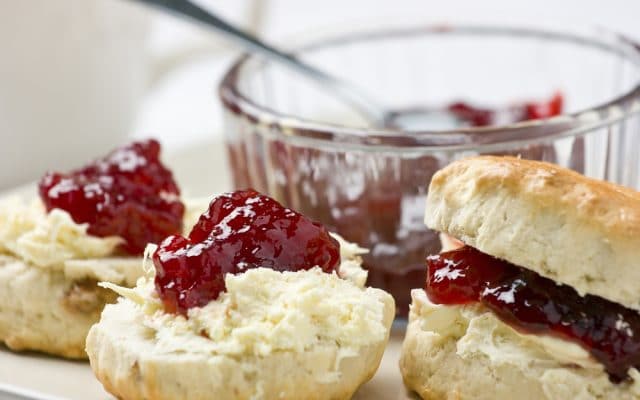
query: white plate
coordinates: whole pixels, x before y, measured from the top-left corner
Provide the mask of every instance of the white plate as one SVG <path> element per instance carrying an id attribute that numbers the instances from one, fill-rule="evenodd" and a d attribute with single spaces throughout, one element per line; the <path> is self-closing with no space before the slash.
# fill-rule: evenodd
<path id="1" fill-rule="evenodd" d="M 62 360 L 37 354 L 15 354 L 0 347 L 0 399 L 15 400 L 33 399 L 46 400 L 113 400 L 113 397 L 106 393 L 100 384 L 94 377 L 88 363 Z M 168 155 L 167 162 L 171 167 L 186 196 L 211 196 L 231 188 L 223 143 L 218 142 L 200 144 Z M 358 400 L 404 400 L 408 398 L 405 391 L 398 368 L 398 361 L 402 336 L 402 332 L 393 334 L 379 370 L 372 380 L 359 389 L 354 398 Z M 31 196 L 35 194 L 35 185 L 29 185 L 12 190 L 7 193 Z"/>

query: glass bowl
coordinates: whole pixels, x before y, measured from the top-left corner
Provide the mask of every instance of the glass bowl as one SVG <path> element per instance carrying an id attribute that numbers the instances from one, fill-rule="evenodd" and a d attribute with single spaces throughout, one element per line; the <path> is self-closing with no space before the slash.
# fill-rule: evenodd
<path id="1" fill-rule="evenodd" d="M 296 48 L 298 57 L 364 89 L 392 110 L 411 110 L 417 107 L 434 110 L 448 110 L 445 106 L 459 101 L 499 109 L 561 93 L 563 102 L 562 115 L 518 122 L 495 120 L 491 126 L 476 127 L 460 121 L 435 116 L 416 129 L 397 129 L 373 127 L 349 106 L 293 72 L 253 56 L 244 56 L 227 72 L 218 91 L 223 104 L 228 154 L 236 188 L 252 187 L 321 222 L 351 241 L 370 249 L 364 263 L 369 272 L 369 284 L 393 293 L 401 316 L 406 314 L 410 300 L 409 289 L 425 285 L 425 255 L 440 251 L 439 237 L 423 225 L 425 198 L 432 173 L 456 159 L 479 154 L 506 154 L 556 163 L 594 177 L 636 188 L 640 187 L 640 100 L 640 50 L 625 37 L 597 29 L 565 29 L 470 25 L 425 25 L 411 28 L 389 28 L 338 35 Z"/>

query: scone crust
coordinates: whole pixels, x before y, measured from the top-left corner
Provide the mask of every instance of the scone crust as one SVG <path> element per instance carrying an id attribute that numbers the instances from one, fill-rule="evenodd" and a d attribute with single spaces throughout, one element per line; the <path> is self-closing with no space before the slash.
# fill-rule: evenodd
<path id="1" fill-rule="evenodd" d="M 431 330 L 417 314 L 410 314 L 406 335 L 402 347 L 399 365 L 405 386 L 425 400 L 553 400 L 561 399 L 602 400 L 614 399 L 623 400 L 637 400 L 640 396 L 638 392 L 634 392 L 627 383 L 613 384 L 600 372 L 598 377 L 594 371 L 579 372 L 580 367 L 572 364 L 551 366 L 531 360 L 525 371 L 510 364 L 493 362 L 489 357 L 479 351 L 472 355 L 461 356 L 458 351 L 458 338 L 451 336 L 445 336 Z"/>
<path id="2" fill-rule="evenodd" d="M 116 300 L 114 294 L 96 286 L 96 281 L 74 282 L 66 278 L 62 272 L 47 270 L 31 266 L 16 258 L 0 254 L 0 341 L 4 342 L 9 349 L 16 351 L 38 351 L 71 359 L 86 359 L 85 338 L 91 326 L 99 320 L 101 310 L 107 302 Z"/>
<path id="3" fill-rule="evenodd" d="M 388 338 L 378 343 L 360 349 L 358 355 L 344 358 L 339 362 L 339 380 L 317 381 L 318 373 L 335 371 L 336 359 L 340 350 L 337 344 L 312 349 L 303 353 L 288 351 L 276 352 L 266 356 L 234 357 L 226 355 L 214 355 L 175 353 L 158 355 L 153 353 L 154 331 L 143 325 L 131 301 L 121 299 L 118 303 L 106 307 L 100 322 L 92 327 L 87 338 L 87 352 L 94 372 L 107 391 L 124 400 L 148 400 L 263 399 L 350 399 L 358 387 L 373 377 L 380 363 Z M 394 315 L 394 305 L 389 296 L 381 297 L 385 304 L 384 317 L 386 326 L 390 326 Z"/>
<path id="4" fill-rule="evenodd" d="M 624 187 L 588 178 L 573 171 L 546 163 L 509 157 L 481 156 L 455 162 L 436 173 L 431 181 L 426 206 L 425 222 L 428 227 L 448 234 L 484 252 L 534 271 L 542 275 L 573 287 L 582 294 L 594 294 L 640 311 L 640 260 L 637 256 L 640 245 L 640 193 Z"/>

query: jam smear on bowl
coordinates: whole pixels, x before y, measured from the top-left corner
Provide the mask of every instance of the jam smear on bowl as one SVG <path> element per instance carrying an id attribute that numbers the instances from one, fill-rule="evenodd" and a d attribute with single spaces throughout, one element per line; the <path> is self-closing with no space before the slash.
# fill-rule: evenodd
<path id="1" fill-rule="evenodd" d="M 181 233 L 185 208 L 179 197 L 180 192 L 171 172 L 160 161 L 161 146 L 155 139 L 133 143 L 115 150 L 103 158 L 96 160 L 82 168 L 67 173 L 49 172 L 39 181 L 39 194 L 47 210 L 60 209 L 67 211 L 76 223 L 88 223 L 88 234 L 100 237 L 119 236 L 125 240 L 120 249 L 129 254 L 141 254 L 148 243 L 158 243 L 168 235 Z"/>
<path id="2" fill-rule="evenodd" d="M 322 225 L 290 209 L 284 207 L 276 201 L 251 189 L 222 194 L 213 199 L 208 208 L 193 228 L 188 237 L 170 236 L 163 241 L 153 256 L 156 272 L 155 285 L 166 311 L 186 314 L 189 308 L 203 306 L 215 299 L 225 290 L 224 278 L 227 273 L 238 274 L 252 268 L 265 267 L 280 271 L 292 271 L 307 270 L 317 266 L 327 273 L 336 271 L 340 263 L 340 245 Z"/>
<path id="3" fill-rule="evenodd" d="M 640 314 L 621 305 L 593 295 L 580 296 L 572 287 L 557 283 L 536 273 L 483 253 L 469 245 L 455 250 L 428 257 L 426 292 L 431 301 L 438 304 L 464 304 L 480 302 L 493 311 L 499 318 L 517 329 L 527 333 L 554 335 L 577 343 L 587 350 L 597 360 L 603 364 L 612 382 L 620 382 L 628 378 L 628 370 L 632 367 L 640 367 Z"/>

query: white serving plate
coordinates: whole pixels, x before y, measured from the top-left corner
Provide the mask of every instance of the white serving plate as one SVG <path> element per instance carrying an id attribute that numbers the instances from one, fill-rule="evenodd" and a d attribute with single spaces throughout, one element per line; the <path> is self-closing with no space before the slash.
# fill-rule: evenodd
<path id="1" fill-rule="evenodd" d="M 24 400 L 28 399 L 47 400 L 114 400 L 94 377 L 88 362 L 63 360 L 34 353 L 22 354 L 15 354 L 2 347 L 0 351 L 0 400 Z M 231 186 L 223 143 L 217 142 L 201 143 L 167 155 L 166 160 L 173 170 L 186 196 L 210 196 L 228 190 Z M 404 388 L 398 368 L 398 362 L 403 332 L 399 331 L 393 333 L 379 369 L 373 379 L 361 387 L 353 398 L 357 400 L 404 400 L 409 398 Z M 14 194 L 29 196 L 35 195 L 35 185 L 27 185 L 4 193 L 3 195 Z"/>

